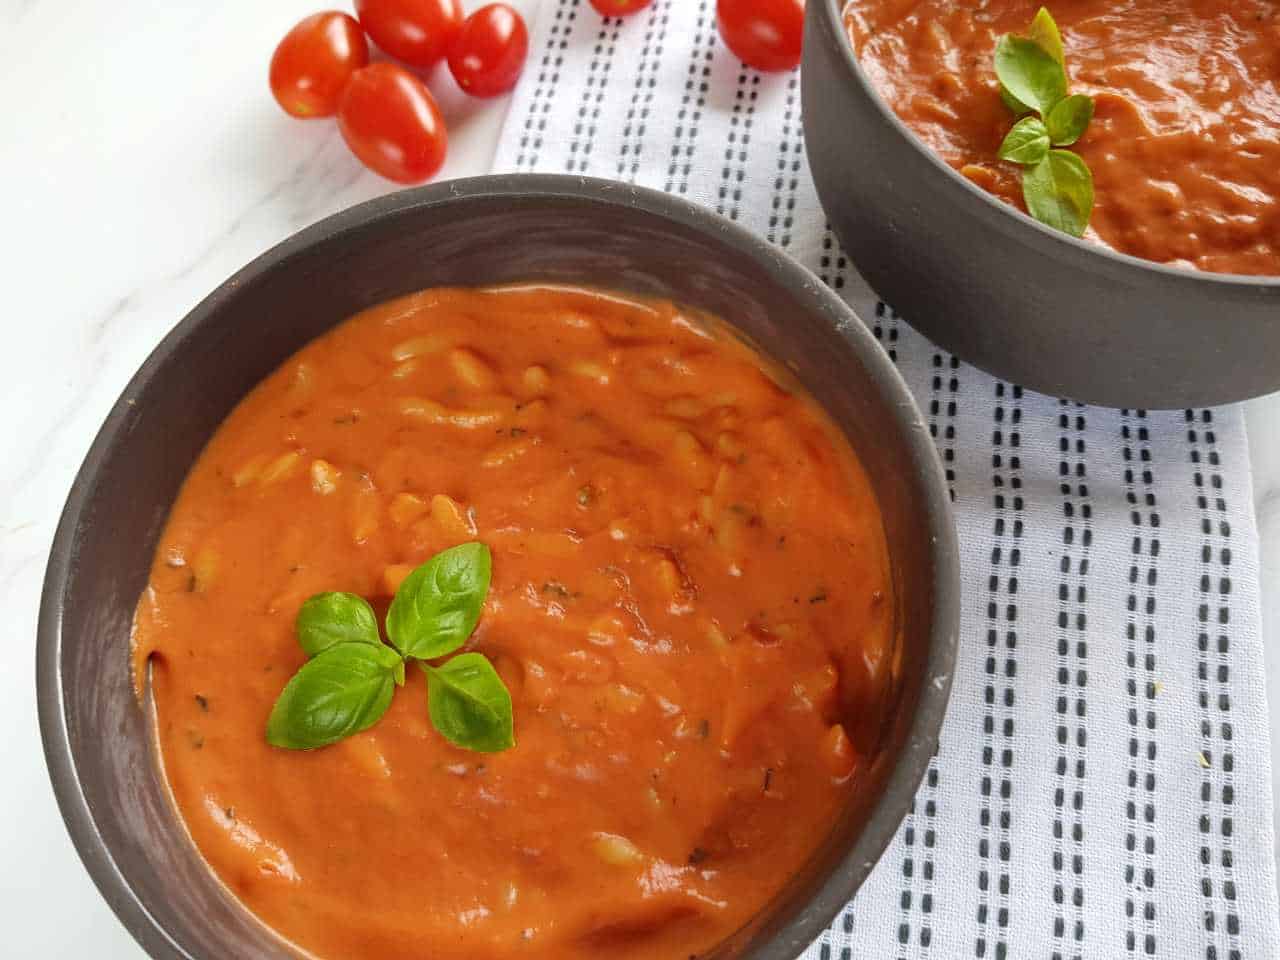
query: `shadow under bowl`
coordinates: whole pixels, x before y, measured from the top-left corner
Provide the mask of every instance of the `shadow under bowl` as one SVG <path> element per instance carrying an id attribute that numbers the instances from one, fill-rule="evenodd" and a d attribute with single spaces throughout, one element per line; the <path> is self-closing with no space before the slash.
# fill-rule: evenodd
<path id="1" fill-rule="evenodd" d="M 842 21 L 843 0 L 810 0 L 807 6 L 802 77 L 802 100 L 806 148 L 818 195 L 834 229 L 860 273 L 913 327 L 958 357 L 1000 377 L 1041 392 L 1104 405 L 1154 409 L 1208 405 L 1240 400 L 1280 389 L 1280 278 L 1214 274 L 1152 263 L 1055 231 L 985 192 L 948 166 L 908 129 L 876 91 L 857 60 Z"/>
<path id="2" fill-rule="evenodd" d="M 660 193 L 574 177 L 514 175 L 442 183 L 365 203 L 303 231 L 252 262 L 203 301 L 165 338 L 131 381 L 101 429 L 72 487 L 52 548 L 40 611 L 37 664 L 40 723 L 52 784 L 74 844 L 102 894 L 135 938 L 156 958 L 283 958 L 294 954 L 226 893 L 196 852 L 168 798 L 154 754 L 147 714 L 134 697 L 129 664 L 130 625 L 165 519 L 186 474 L 219 424 L 252 387 L 304 344 L 364 308 L 429 286 L 531 282 L 586 284 L 668 298 L 716 314 L 797 376 L 843 429 L 868 471 L 883 513 L 897 598 L 898 640 L 904 647 L 891 716 L 871 778 L 810 862 L 751 925 L 722 946 L 717 955 L 775 960 L 794 957 L 820 933 L 857 889 L 895 832 L 933 753 L 948 696 L 956 643 L 958 570 L 948 497 L 928 431 L 903 382 L 870 334 L 818 280 L 774 248 L 706 211 Z"/>

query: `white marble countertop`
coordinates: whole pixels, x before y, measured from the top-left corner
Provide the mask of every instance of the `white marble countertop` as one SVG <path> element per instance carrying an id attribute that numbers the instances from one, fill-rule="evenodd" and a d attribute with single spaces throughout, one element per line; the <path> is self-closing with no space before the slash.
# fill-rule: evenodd
<path id="1" fill-rule="evenodd" d="M 0 141 L 0 182 L 8 183 L 0 239 L 7 348 L 0 352 L 0 396 L 11 420 L 0 453 L 0 591 L 8 627 L 0 658 L 0 770 L 0 908 L 7 956 L 139 960 L 143 955 L 98 896 L 71 847 L 52 798 L 39 741 L 33 680 L 36 612 L 47 552 L 67 489 L 97 427 L 135 368 L 167 330 L 216 285 L 254 256 L 308 223 L 393 188 L 357 166 L 330 122 L 297 122 L 283 116 L 266 91 L 266 65 L 275 43 L 315 2 L 227 0 L 219 4 L 0 0 L 0 113 L 7 123 Z M 1269 639 L 1268 679 L 1272 717 L 1280 717 L 1280 599 L 1280 518 L 1280 396 L 1248 405 L 1255 496 L 1262 539 L 1264 622 Z M 443 177 L 486 173 L 507 103 L 467 101 L 444 75 L 431 78 L 451 127 L 451 153 Z M 530 13 L 538 0 L 515 0 Z"/>

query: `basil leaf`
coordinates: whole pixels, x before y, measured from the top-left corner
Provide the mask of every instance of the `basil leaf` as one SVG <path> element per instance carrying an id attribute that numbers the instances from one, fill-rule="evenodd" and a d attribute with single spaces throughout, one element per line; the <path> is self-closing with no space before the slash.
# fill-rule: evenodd
<path id="1" fill-rule="evenodd" d="M 1085 131 L 1094 115 L 1095 104 L 1092 97 L 1080 93 L 1066 97 L 1057 103 L 1045 118 L 1045 125 L 1049 136 L 1055 146 L 1066 146 L 1075 143 Z"/>
<path id="2" fill-rule="evenodd" d="M 357 595 L 341 592 L 327 592 L 314 595 L 302 604 L 295 622 L 295 627 L 300 645 L 309 656 L 314 656 L 340 643 L 351 642 L 374 644 L 381 644 L 375 613 L 368 602 Z"/>
<path id="3" fill-rule="evenodd" d="M 433 659 L 453 652 L 467 640 L 478 622 L 491 577 L 491 553 L 486 545 L 474 541 L 443 551 L 412 572 L 401 584 L 391 604 L 386 623 L 390 642 L 407 657 Z"/>
<path id="4" fill-rule="evenodd" d="M 498 752 L 514 747 L 512 703 L 509 693 L 495 669 L 483 655 L 473 652 L 458 655 L 437 669 L 422 663 L 428 682 L 428 706 L 430 719 L 438 731 L 448 740 L 458 746 L 480 752 Z"/>
<path id="5" fill-rule="evenodd" d="M 402 660 L 392 649 L 380 643 L 348 642 L 330 647 L 304 664 L 284 688 L 269 717 L 266 734 L 267 741 L 274 746 L 291 749 L 311 749 L 335 743 L 376 723 L 389 708 L 395 688 L 394 672 Z"/>
<path id="6" fill-rule="evenodd" d="M 1033 19 L 1028 30 L 1028 38 L 1035 42 L 1060 64 L 1065 64 L 1065 53 L 1064 46 L 1060 32 L 1052 16 L 1046 8 L 1041 7 Z"/>
<path id="7" fill-rule="evenodd" d="M 995 54 L 995 69 L 1000 82 L 1015 99 L 1034 108 L 1044 116 L 1067 94 L 1067 80 L 1063 65 L 1035 41 L 1006 34 L 998 42 Z"/>
<path id="8" fill-rule="evenodd" d="M 1047 225 L 1076 237 L 1081 237 L 1087 229 L 1094 199 L 1093 181 L 1088 167 L 1076 154 L 1063 150 L 1051 150 L 1041 162 L 1025 170 L 1022 183 L 1024 197 L 1028 210 L 1034 217 Z"/>
<path id="9" fill-rule="evenodd" d="M 1045 158 L 1050 148 L 1050 139 L 1045 123 L 1036 117 L 1025 117 L 1014 125 L 1001 144 L 998 153 L 1000 159 L 1026 165 L 1035 165 Z"/>
<path id="10" fill-rule="evenodd" d="M 1017 117 L 1032 112 L 1032 108 L 1023 103 L 1014 96 L 1003 84 L 999 84 L 999 91 L 1001 99 L 1005 106 L 1013 112 Z"/>

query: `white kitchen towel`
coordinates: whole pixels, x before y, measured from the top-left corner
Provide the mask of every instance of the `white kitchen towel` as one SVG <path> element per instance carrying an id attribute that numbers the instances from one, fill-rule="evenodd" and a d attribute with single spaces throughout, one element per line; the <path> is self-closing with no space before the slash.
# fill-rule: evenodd
<path id="1" fill-rule="evenodd" d="M 571 173 L 616 178 L 680 194 L 739 222 L 786 249 L 847 299 L 901 369 L 933 431 L 953 495 L 963 563 L 961 652 L 940 750 L 897 837 L 854 902 L 804 954 L 805 958 L 1195 958 L 1199 960 L 1270 960 L 1280 955 L 1272 834 L 1270 757 L 1258 605 L 1258 555 L 1243 418 L 1238 407 L 1154 413 L 1093 408 L 1028 392 L 968 367 L 915 332 L 865 286 L 828 230 L 808 174 L 801 128 L 798 74 L 761 75 L 732 57 L 716 35 L 714 0 L 662 0 L 629 19 L 602 19 L 585 0 L 542 0 L 527 67 L 506 121 L 495 169 Z"/>

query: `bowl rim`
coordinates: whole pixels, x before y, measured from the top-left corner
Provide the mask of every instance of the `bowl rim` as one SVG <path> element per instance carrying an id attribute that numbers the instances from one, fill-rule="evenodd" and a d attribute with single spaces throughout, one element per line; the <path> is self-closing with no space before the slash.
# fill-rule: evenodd
<path id="1" fill-rule="evenodd" d="M 923 417 L 904 379 L 864 323 L 834 292 L 784 251 L 713 211 L 671 194 L 614 181 L 563 174 L 497 174 L 453 180 L 388 194 L 347 208 L 297 232 L 254 258 L 190 310 L 160 341 L 128 382 L 98 431 L 72 483 L 53 538 L 40 601 L 35 658 L 38 718 L 46 764 L 61 815 L 76 851 L 103 898 L 136 941 L 153 956 L 185 958 L 189 956 L 135 894 L 102 835 L 83 788 L 71 748 L 61 670 L 64 594 L 78 555 L 78 530 L 87 517 L 98 475 L 107 454 L 126 429 L 130 400 L 168 363 L 183 341 L 217 314 L 239 288 L 282 266 L 311 246 L 356 233 L 382 219 L 444 205 L 502 198 L 624 208 L 708 235 L 754 263 L 808 307 L 814 317 L 838 325 L 870 381 L 891 411 L 922 489 L 934 579 L 931 634 L 918 700 L 906 739 L 860 832 L 805 905 L 750 953 L 761 960 L 786 960 L 826 929 L 889 846 L 936 751 L 957 658 L 960 582 L 957 542 L 943 469 Z"/>
<path id="2" fill-rule="evenodd" d="M 967 179 L 945 162 L 901 119 L 875 87 L 862 67 L 844 26 L 843 11 L 858 0 L 820 0 L 820 25 L 825 31 L 824 40 L 841 48 L 844 62 L 855 83 L 873 102 L 881 117 L 898 136 L 929 161 L 950 182 L 966 191 L 971 210 L 987 224 L 1009 234 L 1025 236 L 1027 229 L 1040 243 L 1065 245 L 1058 252 L 1062 255 L 1082 254 L 1099 258 L 1114 270 L 1123 272 L 1134 269 L 1152 272 L 1172 281 L 1221 287 L 1262 288 L 1280 292 L 1280 275 L 1236 274 L 1201 270 L 1155 262 L 1116 250 L 1106 245 L 1071 236 L 1047 226 L 1016 207 L 1003 202 Z"/>

